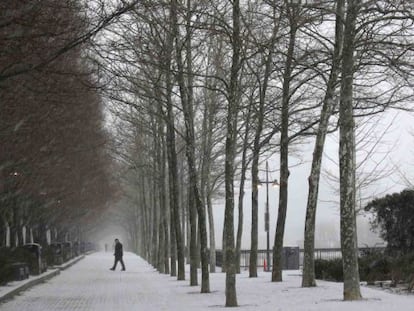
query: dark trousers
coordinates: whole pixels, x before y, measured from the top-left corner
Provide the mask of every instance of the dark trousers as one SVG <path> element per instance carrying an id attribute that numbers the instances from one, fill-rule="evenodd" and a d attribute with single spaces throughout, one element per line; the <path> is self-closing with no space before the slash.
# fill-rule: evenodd
<path id="1" fill-rule="evenodd" d="M 112 269 L 116 269 L 117 263 L 120 262 L 122 267 L 122 270 L 125 270 L 125 267 L 122 257 L 117 257 L 116 255 L 115 259 L 114 264 L 112 268 Z"/>

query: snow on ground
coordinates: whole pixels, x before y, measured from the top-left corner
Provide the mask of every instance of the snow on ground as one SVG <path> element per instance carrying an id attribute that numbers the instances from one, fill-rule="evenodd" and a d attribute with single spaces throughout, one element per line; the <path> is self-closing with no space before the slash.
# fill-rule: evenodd
<path id="1" fill-rule="evenodd" d="M 111 253 L 93 253 L 55 277 L 42 284 L 37 285 L 0 305 L 0 311 L 53 311 L 57 310 L 118 311 L 138 310 L 143 311 L 230 310 L 224 307 L 225 301 L 225 273 L 211 273 L 210 283 L 211 294 L 199 294 L 200 286 L 190 287 L 188 281 L 178 281 L 173 277 L 159 273 L 139 257 L 131 253 L 126 253 L 124 257 L 127 271 L 121 273 L 119 265 L 116 272 L 108 271 L 114 261 Z M 385 311 L 396 310 L 403 311 L 414 310 L 414 295 L 400 295 L 392 294 L 376 289 L 362 287 L 363 300 L 352 302 L 342 302 L 342 284 L 319 281 L 316 288 L 301 288 L 301 277 L 299 271 L 284 271 L 284 281 L 280 283 L 270 283 L 270 273 L 260 272 L 258 278 L 249 278 L 247 270 L 237 277 L 237 293 L 240 310 L 281 311 L 351 311 L 355 310 L 372 311 Z"/>

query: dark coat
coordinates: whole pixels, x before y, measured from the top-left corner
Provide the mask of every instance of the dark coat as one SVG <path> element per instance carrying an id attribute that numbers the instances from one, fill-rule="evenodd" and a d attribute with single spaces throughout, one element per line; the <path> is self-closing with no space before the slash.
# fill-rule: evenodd
<path id="1" fill-rule="evenodd" d="M 123 256 L 123 245 L 119 242 L 118 241 L 115 245 L 115 254 L 114 252 L 115 257 L 120 258 Z"/>

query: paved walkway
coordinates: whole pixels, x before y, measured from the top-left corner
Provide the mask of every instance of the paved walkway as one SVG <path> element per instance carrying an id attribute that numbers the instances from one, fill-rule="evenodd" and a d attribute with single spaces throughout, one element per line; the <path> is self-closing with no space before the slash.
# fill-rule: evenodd
<path id="1" fill-rule="evenodd" d="M 145 262 L 137 256 L 131 253 L 125 253 L 124 260 L 126 267 L 126 271 L 120 271 L 120 264 L 115 272 L 109 270 L 114 261 L 111 253 L 94 253 L 86 257 L 71 267 L 44 283 L 35 286 L 27 290 L 10 300 L 0 304 L 0 311 L 23 311 L 72 310 L 103 311 L 107 310 L 116 311 L 139 310 L 147 311 L 154 310 L 182 310 L 182 305 L 186 306 L 186 310 L 196 310 L 200 307 L 197 299 L 187 293 L 199 293 L 199 287 L 188 287 L 188 281 L 177 282 L 175 278 L 157 273 Z M 213 294 L 200 295 L 200 299 L 204 300 L 204 305 L 208 304 L 208 296 Z M 179 296 L 181 299 L 170 299 Z"/>
<path id="2" fill-rule="evenodd" d="M 68 310 L 97 311 L 193 311 L 230 310 L 224 307 L 225 299 L 225 273 L 210 273 L 211 294 L 200 294 L 200 286 L 190 287 L 187 274 L 187 281 L 178 281 L 173 277 L 156 272 L 150 265 L 132 253 L 126 253 L 124 257 L 126 271 L 121 273 L 119 265 L 117 271 L 108 270 L 113 263 L 112 253 L 94 253 L 86 257 L 54 277 L 23 292 L 0 305 L 0 311 L 63 311 Z M 249 278 L 246 270 L 237 277 L 237 293 L 240 310 L 247 311 L 357 311 L 388 311 L 392 310 L 407 311 L 414 311 L 414 295 L 400 295 L 390 294 L 384 291 L 362 287 L 363 300 L 350 302 L 342 301 L 343 283 L 338 283 L 318 281 L 318 287 L 302 289 L 300 271 L 284 271 L 284 282 L 270 282 L 270 273 L 259 272 L 259 278 Z"/>

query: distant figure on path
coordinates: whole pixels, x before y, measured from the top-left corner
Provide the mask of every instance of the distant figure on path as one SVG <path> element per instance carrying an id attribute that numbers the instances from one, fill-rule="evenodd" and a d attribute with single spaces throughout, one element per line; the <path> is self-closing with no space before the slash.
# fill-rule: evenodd
<path id="1" fill-rule="evenodd" d="M 116 268 L 118 261 L 120 262 L 122 266 L 122 270 L 120 271 L 125 271 L 125 266 L 123 260 L 123 246 L 119 240 L 117 239 L 115 239 L 115 250 L 114 254 L 115 258 L 114 264 L 112 268 L 109 269 L 113 271 L 116 269 Z"/>

